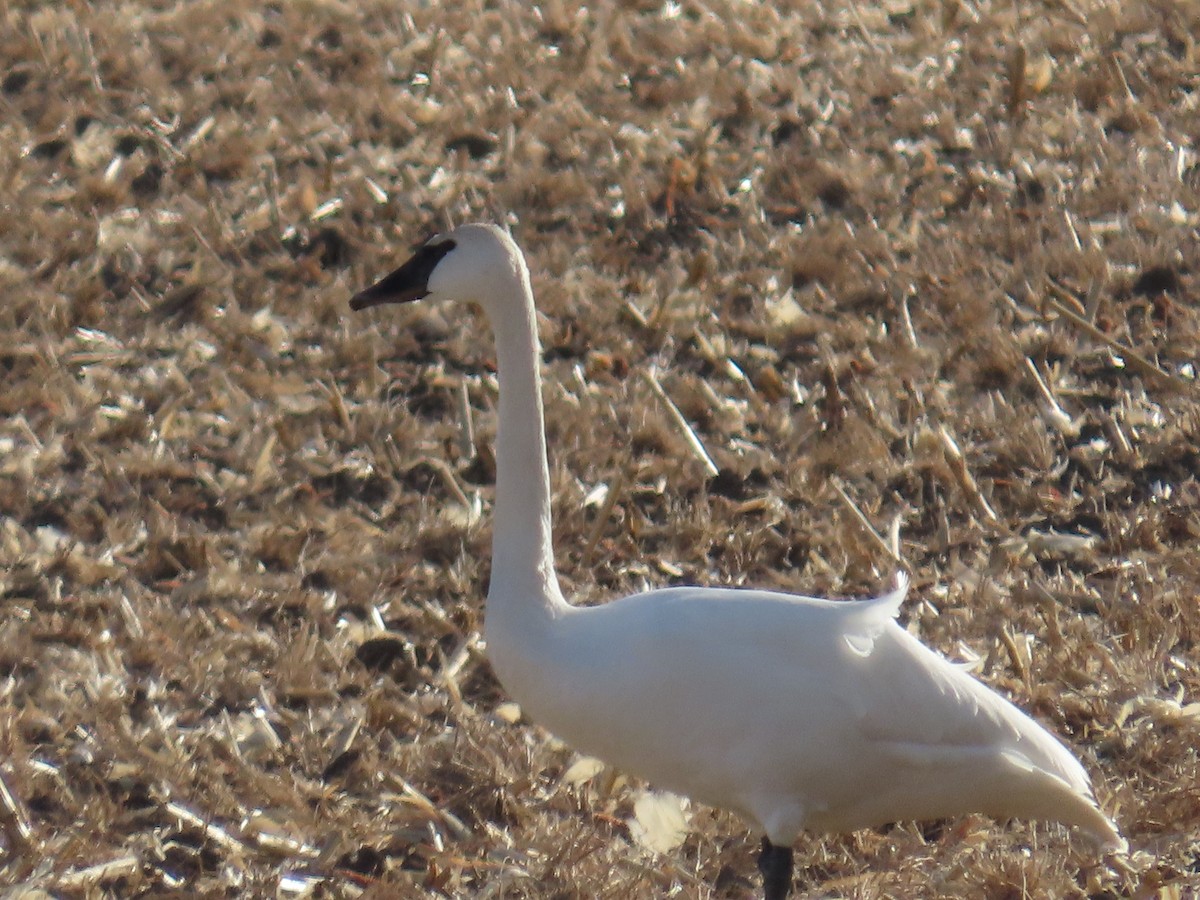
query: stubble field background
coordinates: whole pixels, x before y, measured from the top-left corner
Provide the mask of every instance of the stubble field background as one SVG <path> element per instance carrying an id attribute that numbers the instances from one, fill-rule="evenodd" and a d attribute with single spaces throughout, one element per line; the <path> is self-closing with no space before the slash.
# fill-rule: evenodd
<path id="1" fill-rule="evenodd" d="M 915 586 L 901 617 L 911 631 L 1029 711 L 1077 752 L 1133 846 L 1129 858 L 1103 860 L 1059 826 L 973 817 L 800 840 L 797 887 L 813 897 L 1185 897 L 1200 889 L 1200 528 L 1197 268 L 1200 15 L 1185 2 L 1052 2 L 540 3 L 87 3 L 0 5 L 0 654 L 0 895 L 74 897 L 253 896 L 744 897 L 756 888 L 755 837 L 727 813 L 685 806 L 688 830 L 671 850 L 650 853 L 635 808 L 644 786 L 582 762 L 508 705 L 480 646 L 492 499 L 493 356 L 484 321 L 461 307 L 349 314 L 346 300 L 432 231 L 474 218 L 507 221 L 528 254 L 541 310 L 558 563 L 567 594 L 589 603 L 654 584 L 727 582 L 844 597 L 877 592 L 891 577 L 894 534 Z M 712 458 L 715 478 L 685 438 L 668 399 Z"/>

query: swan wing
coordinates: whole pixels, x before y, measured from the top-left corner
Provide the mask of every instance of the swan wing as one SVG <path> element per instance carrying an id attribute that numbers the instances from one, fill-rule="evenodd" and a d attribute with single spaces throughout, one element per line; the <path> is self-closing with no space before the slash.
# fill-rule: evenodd
<path id="1" fill-rule="evenodd" d="M 915 818 L 973 811 L 996 815 L 1048 819 L 1078 826 L 1102 845 L 1120 849 L 1125 843 L 1110 820 L 1098 809 L 1087 774 L 1072 752 L 1046 729 L 998 693 L 920 643 L 897 625 L 891 627 L 875 641 L 870 660 L 873 671 L 869 708 L 859 718 L 859 734 L 876 748 L 892 775 L 869 802 L 901 804 L 893 796 L 922 786 L 909 801 Z"/>
<path id="2" fill-rule="evenodd" d="M 1087 779 L 1080 765 L 1061 743 L 1016 706 L 960 668 L 928 648 L 896 624 L 876 639 L 869 661 L 873 689 L 861 693 L 869 702 L 861 714 L 860 727 L 864 738 L 908 748 L 905 752 L 911 759 L 918 748 L 925 748 L 931 758 L 960 749 L 971 752 L 984 748 L 1012 751 L 1029 757 L 1038 766 L 1050 770 L 1078 789 L 1086 789 Z"/>
<path id="3" fill-rule="evenodd" d="M 812 714 L 802 745 L 806 759 L 794 756 L 795 771 L 807 773 L 797 790 L 813 826 L 841 830 L 903 818 L 933 818 L 970 812 L 1053 820 L 1077 826 L 1102 845 L 1119 850 L 1126 845 L 1112 822 L 1098 809 L 1086 771 L 1066 745 L 1004 697 L 929 648 L 895 622 L 909 583 L 902 575 L 895 589 L 874 600 L 833 604 L 833 618 L 820 625 L 832 608 L 821 603 L 822 615 L 806 617 L 806 626 L 826 643 L 824 653 L 795 632 L 788 636 L 803 653 L 792 658 L 795 667 L 789 679 L 798 708 Z M 823 684 L 824 704 L 805 699 L 805 685 L 815 680 Z M 831 741 L 844 743 L 830 755 Z"/>

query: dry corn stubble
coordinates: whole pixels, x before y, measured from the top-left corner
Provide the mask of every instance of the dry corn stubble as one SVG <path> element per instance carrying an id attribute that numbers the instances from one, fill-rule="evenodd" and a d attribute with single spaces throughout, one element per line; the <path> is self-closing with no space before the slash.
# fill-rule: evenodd
<path id="1" fill-rule="evenodd" d="M 482 322 L 438 308 L 348 322 L 344 300 L 431 228 L 474 218 L 508 218 L 529 255 L 543 316 L 559 562 L 565 586 L 586 601 L 670 581 L 750 584 L 837 595 L 870 591 L 888 575 L 896 541 L 919 586 L 904 615 L 923 638 L 1031 710 L 1080 754 L 1137 850 L 1124 867 L 1105 868 L 1055 827 L 974 819 L 801 841 L 802 888 L 847 896 L 1182 896 L 1200 887 L 1197 643 L 1200 615 L 1197 358 L 1196 12 L 1167 2 L 793 4 L 785 10 L 721 1 L 705 4 L 465 4 L 408 12 L 390 3 L 8 5 L 0 33 L 0 199 L 0 748 L 0 881 L 68 896 L 289 895 L 743 896 L 753 882 L 751 838 L 731 816 L 693 808 L 683 843 L 659 855 L 630 850 L 641 786 L 610 776 L 580 777 L 576 758 L 506 706 L 477 643 L 487 571 L 494 379 Z"/>

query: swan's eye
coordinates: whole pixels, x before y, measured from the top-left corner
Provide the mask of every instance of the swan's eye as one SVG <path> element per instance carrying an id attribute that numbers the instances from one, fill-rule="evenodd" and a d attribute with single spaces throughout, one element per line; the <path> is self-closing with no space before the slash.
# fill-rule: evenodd
<path id="1" fill-rule="evenodd" d="M 419 253 L 423 252 L 436 262 L 440 261 L 443 257 L 456 248 L 457 244 L 455 240 L 447 238 L 440 238 L 435 241 L 426 244 Z"/>
<path id="2" fill-rule="evenodd" d="M 410 250 L 415 253 L 428 246 L 434 246 L 446 240 L 443 234 L 439 231 L 432 229 L 421 231 L 419 238 L 410 245 Z"/>

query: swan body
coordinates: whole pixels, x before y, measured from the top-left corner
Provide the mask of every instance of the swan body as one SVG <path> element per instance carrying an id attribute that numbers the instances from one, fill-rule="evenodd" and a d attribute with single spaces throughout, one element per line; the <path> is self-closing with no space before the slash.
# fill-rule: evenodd
<path id="1" fill-rule="evenodd" d="M 662 787 L 735 812 L 766 835 L 762 865 L 769 897 L 785 897 L 790 883 L 790 847 L 802 830 L 844 832 L 899 820 L 937 818 L 969 813 L 1053 820 L 1077 827 L 1101 846 L 1118 850 L 1126 846 L 1115 826 L 1098 808 L 1083 767 L 1064 745 L 1011 703 L 919 642 L 894 621 L 906 593 L 907 580 L 877 600 L 842 602 L 756 590 L 687 587 L 650 591 L 591 608 L 573 607 L 562 596 L 553 564 L 549 491 L 533 296 L 523 255 L 507 233 L 492 225 L 467 225 L 429 240 L 403 267 L 352 298 L 352 308 L 429 298 L 472 301 L 484 308 L 495 331 L 500 387 L 492 579 L 487 599 L 485 634 L 489 656 L 500 681 L 532 718 L 577 748 Z"/>
<path id="2" fill-rule="evenodd" d="M 907 588 L 905 584 L 875 601 L 840 602 L 749 590 L 674 588 L 636 595 L 594 608 L 571 608 L 551 624 L 552 637 L 526 644 L 490 627 L 488 653 L 501 680 L 533 718 L 577 748 L 662 787 L 735 812 L 762 829 L 774 845 L 791 845 L 802 830 L 845 832 L 904 819 L 940 818 L 974 812 L 1056 820 L 1078 826 L 1107 842 L 1119 840 L 1111 824 L 1096 808 L 1085 772 L 1073 755 L 1044 729 L 1002 697 L 924 646 L 894 621 Z"/>

